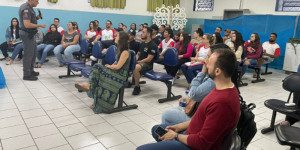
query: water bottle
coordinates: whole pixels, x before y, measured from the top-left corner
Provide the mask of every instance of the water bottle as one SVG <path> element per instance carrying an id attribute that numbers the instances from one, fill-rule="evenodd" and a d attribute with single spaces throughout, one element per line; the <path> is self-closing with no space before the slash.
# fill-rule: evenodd
<path id="1" fill-rule="evenodd" d="M 182 98 L 182 99 L 179 104 L 180 107 L 178 108 L 182 111 L 186 110 L 185 109 L 185 105 L 186 107 L 187 102 L 186 98 Z M 188 96 L 189 92 L 187 89 L 185 92 L 186 96 Z"/>

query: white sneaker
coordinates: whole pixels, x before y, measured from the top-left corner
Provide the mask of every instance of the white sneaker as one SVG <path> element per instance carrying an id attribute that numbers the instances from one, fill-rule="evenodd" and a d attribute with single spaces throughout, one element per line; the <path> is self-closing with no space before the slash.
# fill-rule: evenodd
<path id="1" fill-rule="evenodd" d="M 177 76 L 173 77 L 172 82 L 171 80 L 173 86 L 177 78 L 178 77 L 176 77 Z"/>
<path id="2" fill-rule="evenodd" d="M 93 57 L 95 56 L 90 56 L 90 59 L 93 61 L 97 61 L 97 58 Z"/>

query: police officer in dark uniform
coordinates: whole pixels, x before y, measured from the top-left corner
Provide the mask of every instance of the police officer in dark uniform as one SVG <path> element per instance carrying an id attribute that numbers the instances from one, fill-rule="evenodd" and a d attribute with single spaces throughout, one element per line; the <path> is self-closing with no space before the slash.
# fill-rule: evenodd
<path id="1" fill-rule="evenodd" d="M 44 28 L 47 26 L 44 24 L 37 24 L 37 20 L 42 18 L 42 15 L 40 14 L 39 13 L 38 17 L 33 9 L 33 7 L 35 7 L 39 4 L 39 0 L 28 0 L 27 2 L 21 5 L 19 9 L 20 27 L 21 31 L 20 32 L 21 39 L 23 40 L 23 48 L 24 52 L 23 61 L 23 80 L 27 80 L 34 81 L 38 79 L 37 77 L 40 73 L 33 70 L 35 62 L 37 51 L 37 47 L 35 34 L 37 33 L 37 28 L 40 27 Z"/>

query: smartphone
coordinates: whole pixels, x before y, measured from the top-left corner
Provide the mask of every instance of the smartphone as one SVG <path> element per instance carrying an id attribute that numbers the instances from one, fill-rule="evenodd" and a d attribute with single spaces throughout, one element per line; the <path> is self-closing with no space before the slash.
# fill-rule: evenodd
<path id="1" fill-rule="evenodd" d="M 168 132 L 163 128 L 160 126 L 155 130 L 155 132 L 156 134 L 161 137 Z"/>

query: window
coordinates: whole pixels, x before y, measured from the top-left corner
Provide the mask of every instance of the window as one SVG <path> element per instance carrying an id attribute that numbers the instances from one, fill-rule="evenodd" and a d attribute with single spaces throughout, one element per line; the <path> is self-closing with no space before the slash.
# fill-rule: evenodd
<path id="1" fill-rule="evenodd" d="M 194 6 L 193 10 L 196 11 L 213 11 L 214 5 L 214 0 L 194 0 Z"/>
<path id="2" fill-rule="evenodd" d="M 90 3 L 91 6 L 93 7 L 108 8 L 115 8 L 124 9 L 126 4 L 126 0 L 91 0 Z"/>
<path id="3" fill-rule="evenodd" d="M 277 11 L 292 12 L 300 12 L 300 1 L 298 0 L 277 0 L 276 7 L 275 11 L 276 10 Z"/>
<path id="4" fill-rule="evenodd" d="M 176 5 L 180 5 L 180 0 L 147 0 L 147 11 L 154 12 L 155 12 L 157 7 L 161 8 L 162 6 L 163 3 L 166 6 L 164 7 L 171 6 L 176 7 Z"/>

